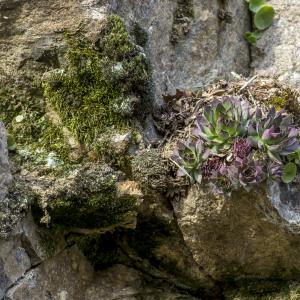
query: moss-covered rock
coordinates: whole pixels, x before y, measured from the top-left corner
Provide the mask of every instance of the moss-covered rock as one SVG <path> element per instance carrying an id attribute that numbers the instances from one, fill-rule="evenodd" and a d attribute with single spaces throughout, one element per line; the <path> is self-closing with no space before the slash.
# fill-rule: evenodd
<path id="1" fill-rule="evenodd" d="M 137 155 L 133 158 L 132 165 L 132 171 L 133 177 L 140 185 L 144 193 L 149 194 L 156 192 L 164 192 L 167 190 L 168 182 L 168 167 L 167 160 L 163 158 L 161 150 L 157 149 L 147 149 L 142 151 Z"/>
<path id="2" fill-rule="evenodd" d="M 59 128 L 53 125 L 47 116 L 46 111 L 46 105 L 43 98 L 40 78 L 40 74 L 47 69 L 41 64 L 32 62 L 32 70 L 20 74 L 21 79 L 12 77 L 1 73 L 0 78 L 1 87 L 0 90 L 0 119 L 4 122 L 9 134 L 10 146 L 10 150 L 17 150 L 26 151 L 29 155 L 32 162 L 45 160 L 49 152 L 53 151 L 63 158 L 67 157 L 70 150 L 69 146 L 65 141 L 63 134 Z M 36 74 L 34 71 L 36 68 Z"/>
<path id="3" fill-rule="evenodd" d="M 13 143 L 9 149 L 19 154 L 18 163 L 30 162 L 31 168 L 37 165 L 47 165 L 49 153 L 53 153 L 62 163 L 79 162 L 82 157 L 86 157 L 90 160 L 95 160 L 95 155 L 83 155 L 86 150 L 96 152 L 96 160 L 102 155 L 106 146 L 107 139 L 117 133 L 122 134 L 135 125 L 132 116 L 143 93 L 147 92 L 148 70 L 147 59 L 139 46 L 135 45 L 127 31 L 121 18 L 112 14 L 103 21 L 97 42 L 92 42 L 78 31 L 66 32 L 64 39 L 66 46 L 59 49 L 47 50 L 39 59 L 26 61 L 16 77 L 7 74 L 0 69 L 0 118 L 5 123 Z M 45 58 L 50 52 L 52 57 L 56 57 L 55 64 Z"/>
<path id="4" fill-rule="evenodd" d="M 191 24 L 194 18 L 194 9 L 193 5 L 194 5 L 192 0 L 177 0 L 177 7 L 174 14 L 174 19 L 173 23 L 171 36 L 170 38 L 172 43 L 174 44 L 178 42 L 178 41 L 188 34 L 190 30 Z"/>
<path id="5" fill-rule="evenodd" d="M 33 210 L 36 221 L 54 225 L 64 229 L 71 229 L 75 231 L 82 228 L 89 229 L 102 229 L 111 230 L 115 227 L 120 226 L 124 223 L 129 227 L 135 225 L 136 210 L 140 203 L 141 194 L 132 189 L 124 189 L 125 184 L 120 182 L 122 178 L 122 173 L 113 171 L 109 166 L 99 166 L 95 164 L 88 164 L 74 169 L 67 174 L 62 174 L 62 177 L 48 175 L 43 177 L 31 178 L 32 188 L 36 195 L 37 200 Z"/>
<path id="6" fill-rule="evenodd" d="M 66 56 L 67 63 L 62 69 L 56 70 L 46 76 L 43 85 L 47 103 L 57 112 L 63 123 L 71 132 L 81 144 L 90 150 L 101 146 L 101 138 L 105 132 L 111 133 L 111 129 L 126 130 L 130 125 L 130 119 L 125 117 L 134 109 L 134 104 L 129 101 L 131 94 L 139 94 L 145 90 L 148 77 L 146 57 L 132 41 L 121 19 L 116 16 L 110 16 L 100 39 L 96 46 L 90 44 L 79 34 L 66 34 L 68 45 Z"/>

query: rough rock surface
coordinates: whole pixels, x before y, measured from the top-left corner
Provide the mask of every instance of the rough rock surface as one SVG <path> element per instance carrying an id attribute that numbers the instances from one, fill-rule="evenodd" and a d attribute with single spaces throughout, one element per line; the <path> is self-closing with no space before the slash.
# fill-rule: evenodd
<path id="1" fill-rule="evenodd" d="M 288 194 L 293 200 L 292 207 L 286 204 L 286 191 L 279 197 L 272 198 L 278 211 L 271 207 L 265 190 L 257 191 L 250 196 L 242 193 L 227 201 L 221 198 L 215 199 L 194 187 L 190 191 L 188 197 L 179 201 L 173 201 L 173 207 L 161 194 L 149 193 L 149 188 L 155 188 L 163 194 L 168 185 L 160 180 L 165 177 L 164 166 L 145 164 L 147 170 L 138 178 L 138 168 L 134 169 L 133 179 L 144 184 L 145 199 L 130 222 L 109 228 L 109 246 L 96 248 L 97 242 L 93 240 L 87 256 L 93 256 L 96 250 L 97 259 L 107 261 L 114 255 L 109 268 L 102 266 L 96 272 L 75 243 L 68 243 L 69 233 L 53 238 L 52 233 L 45 228 L 37 227 L 29 213 L 26 218 L 19 218 L 35 198 L 24 190 L 23 182 L 34 183 L 36 196 L 49 200 L 53 198 L 72 198 L 75 193 L 78 200 L 90 200 L 89 193 L 97 188 L 97 176 L 103 177 L 99 171 L 87 185 L 83 184 L 89 172 L 83 173 L 83 181 L 77 182 L 75 178 L 51 178 L 45 169 L 35 173 L 18 166 L 18 162 L 26 159 L 26 150 L 16 163 L 14 170 L 16 188 L 5 197 L 10 179 L 4 130 L 0 124 L 0 180 L 1 222 L 5 224 L 0 233 L 5 239 L 0 240 L 0 299 L 101 299 L 105 300 L 122 299 L 150 300 L 155 299 L 200 299 L 204 296 L 203 288 L 212 290 L 209 299 L 220 299 L 215 282 L 235 279 L 264 278 L 297 279 L 300 269 L 298 259 L 299 239 L 291 226 L 298 208 L 297 194 Z M 190 88 L 204 86 L 219 78 L 231 79 L 231 71 L 245 75 L 254 74 L 277 76 L 282 80 L 299 87 L 300 83 L 298 51 L 299 47 L 299 11 L 296 0 L 270 0 L 278 12 L 274 24 L 265 32 L 255 48 L 250 48 L 243 38 L 244 33 L 250 29 L 251 20 L 245 1 L 237 0 L 226 1 L 176 0 L 84 0 L 80 1 L 40 0 L 0 0 L 0 98 L 24 99 L 21 105 L 25 106 L 33 100 L 33 107 L 43 100 L 41 80 L 44 73 L 61 67 L 65 60 L 66 44 L 63 34 L 66 30 L 72 32 L 80 29 L 89 41 L 94 42 L 98 40 L 106 16 L 112 12 L 122 15 L 134 42 L 145 49 L 152 71 L 151 92 L 147 97 L 160 104 L 162 94 L 174 93 L 177 88 Z M 141 195 L 135 188 L 135 182 L 123 180 L 121 186 L 124 191 Z M 91 233 L 100 233 L 102 228 L 89 231 L 76 228 L 75 238 L 84 238 Z M 150 136 L 156 138 L 150 116 L 148 117 Z M 124 137 L 118 132 L 115 139 L 119 143 Z M 287 208 L 291 208 L 295 215 L 286 214 Z M 129 150 L 136 154 L 136 145 Z M 143 156 L 137 156 L 143 166 Z M 18 124 L 13 119 L 13 125 L 18 129 Z M 235 299 L 231 293 L 227 299 Z"/>
<path id="2" fill-rule="evenodd" d="M 298 0 L 291 0 L 287 1 L 279 0 L 272 0 L 268 2 L 273 6 L 276 11 L 276 16 L 273 25 L 263 33 L 262 38 L 258 41 L 257 46 L 253 48 L 252 57 L 252 63 L 253 73 L 271 77 L 276 76 L 281 80 L 297 87 L 300 88 L 300 65 L 299 61 L 300 41 L 299 31 L 298 29 L 300 25 L 299 4 Z"/>
<path id="3" fill-rule="evenodd" d="M 250 194 L 244 191 L 235 192 L 229 200 L 223 197 L 214 197 L 195 186 L 190 191 L 186 199 L 179 202 L 174 202 L 174 207 L 178 222 L 186 242 L 199 266 L 203 267 L 213 278 L 222 281 L 230 280 L 232 278 L 241 279 L 258 277 L 263 278 L 297 278 L 300 268 L 296 254 L 299 242 L 299 236 L 295 235 L 284 226 L 285 221 L 280 217 L 278 212 L 272 205 L 265 187 L 260 189 L 252 190 Z M 282 192 L 281 197 L 286 200 L 287 194 Z"/>
<path id="4" fill-rule="evenodd" d="M 117 265 L 102 271 L 94 272 L 93 268 L 76 245 L 56 244 L 54 252 L 48 253 L 50 240 L 41 235 L 41 231 L 34 223 L 29 214 L 28 216 L 22 223 L 17 226 L 10 239 L 1 242 L 0 255 L 0 268 L 1 272 L 0 283 L 0 297 L 7 300 L 30 299 L 36 300 L 41 299 L 108 299 L 171 299 L 197 299 L 184 292 L 180 292 L 174 287 L 170 289 L 169 285 L 162 281 L 157 284 L 150 274 L 152 270 L 148 270 L 148 275 L 133 268 L 122 265 Z"/>
<path id="5" fill-rule="evenodd" d="M 210 1 L 203 1 L 199 0 L 193 1 L 172 0 L 162 1 L 141 1 L 137 2 L 133 0 L 120 1 L 110 0 L 112 10 L 123 15 L 128 26 L 138 24 L 144 30 L 148 37 L 146 47 L 153 69 L 153 78 L 155 99 L 159 100 L 162 94 L 174 93 L 177 88 L 188 88 L 206 85 L 219 77 L 230 78 L 232 71 L 245 75 L 249 74 L 249 48 L 242 35 L 249 29 L 250 23 L 246 3 L 238 0 L 221 2 L 216 0 Z M 192 11 L 192 17 L 190 16 L 188 6 Z M 180 21 L 175 17 L 180 14 Z M 184 27 L 184 33 L 180 30 Z M 173 39 L 177 33 L 177 39 Z"/>
<path id="6" fill-rule="evenodd" d="M 0 124 L 0 201 L 3 201 L 7 193 L 7 190 L 12 179 L 10 170 L 9 165 L 8 157 L 7 140 L 6 131 L 3 123 L 1 121 Z"/>

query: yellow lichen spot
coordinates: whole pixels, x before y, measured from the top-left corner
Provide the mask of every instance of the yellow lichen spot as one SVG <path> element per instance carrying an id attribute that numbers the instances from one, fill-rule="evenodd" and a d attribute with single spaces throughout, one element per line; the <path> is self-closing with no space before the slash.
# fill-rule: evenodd
<path id="1" fill-rule="evenodd" d="M 273 98 L 269 100 L 270 105 L 274 106 L 277 111 L 279 111 L 285 108 L 286 106 L 286 102 L 287 102 L 285 98 L 279 97 L 273 97 Z"/>

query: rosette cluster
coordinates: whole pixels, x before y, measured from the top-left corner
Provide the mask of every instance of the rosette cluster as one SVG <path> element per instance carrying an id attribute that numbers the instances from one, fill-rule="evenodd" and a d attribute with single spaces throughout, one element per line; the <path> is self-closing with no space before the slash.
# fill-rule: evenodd
<path id="1" fill-rule="evenodd" d="M 236 97 L 224 96 L 212 102 L 196 114 L 193 134 L 187 142 L 180 142 L 172 158 L 178 167 L 178 176 L 188 175 L 192 182 L 205 183 L 212 187 L 214 191 L 224 192 L 238 189 L 242 187 L 248 190 L 254 185 L 269 179 L 290 183 L 297 176 L 297 170 L 300 159 L 299 131 L 293 123 L 293 118 L 283 110 L 277 112 L 274 107 L 267 110 L 257 107 L 252 107 L 248 102 Z"/>

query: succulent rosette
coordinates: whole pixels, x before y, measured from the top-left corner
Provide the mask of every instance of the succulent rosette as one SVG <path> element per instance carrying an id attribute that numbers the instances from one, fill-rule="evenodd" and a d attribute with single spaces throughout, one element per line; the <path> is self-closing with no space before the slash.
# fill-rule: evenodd
<path id="1" fill-rule="evenodd" d="M 266 175 L 264 171 L 264 167 L 261 162 L 254 160 L 252 155 L 250 155 L 243 159 L 237 158 L 228 168 L 227 175 L 231 182 L 234 188 L 237 189 L 240 187 L 244 187 L 248 190 L 255 184 L 259 183 L 266 179 Z"/>
<path id="2" fill-rule="evenodd" d="M 203 165 L 202 168 L 202 174 L 207 178 L 216 178 L 220 172 L 221 168 L 223 167 L 224 163 L 221 158 L 216 156 L 206 160 Z"/>
<path id="3" fill-rule="evenodd" d="M 299 150 L 300 146 L 298 140 L 298 130 L 293 125 L 292 118 L 283 111 L 276 112 L 274 106 L 265 117 L 262 111 L 259 107 L 256 111 L 254 122 L 250 125 L 248 130 L 249 138 L 253 146 L 265 151 L 271 159 L 280 163 L 280 156 L 287 156 Z"/>
<path id="4" fill-rule="evenodd" d="M 205 107 L 196 115 L 195 128 L 193 132 L 193 140 L 179 145 L 174 154 L 174 160 L 179 168 L 178 175 L 188 175 L 193 182 L 201 182 L 209 187 L 213 193 L 225 193 L 244 187 L 247 191 L 253 186 L 268 179 L 282 182 L 287 184 L 293 181 L 297 174 L 300 163 L 300 146 L 298 140 L 299 136 L 298 129 L 294 126 L 292 117 L 282 110 L 278 112 L 273 107 L 266 114 L 261 108 L 251 109 L 249 103 L 244 101 L 237 97 L 221 97 Z"/>
<path id="5" fill-rule="evenodd" d="M 214 154 L 219 155 L 223 155 L 223 153 L 230 149 L 236 137 L 242 137 L 247 133 L 247 129 L 251 118 L 250 108 L 248 103 L 235 97 L 224 97 L 220 100 L 215 100 L 211 105 L 204 107 L 203 113 L 198 114 L 196 117 L 196 128 L 194 131 L 194 135 L 204 140 Z"/>
<path id="6" fill-rule="evenodd" d="M 178 143 L 177 147 L 174 151 L 172 158 L 172 160 L 176 163 L 179 168 L 176 176 L 182 176 L 186 175 L 190 177 L 191 180 L 200 183 L 202 178 L 201 166 L 208 156 L 208 151 L 204 152 L 203 144 L 200 140 L 194 141 L 188 140 L 187 142 L 181 141 Z"/>
<path id="7" fill-rule="evenodd" d="M 248 138 L 236 138 L 234 142 L 232 152 L 234 160 L 238 158 L 243 159 L 247 157 L 248 157 L 252 150 L 251 143 Z"/>

